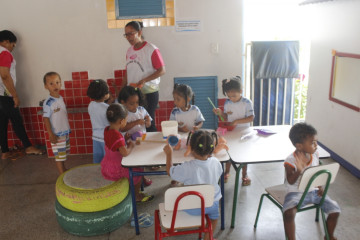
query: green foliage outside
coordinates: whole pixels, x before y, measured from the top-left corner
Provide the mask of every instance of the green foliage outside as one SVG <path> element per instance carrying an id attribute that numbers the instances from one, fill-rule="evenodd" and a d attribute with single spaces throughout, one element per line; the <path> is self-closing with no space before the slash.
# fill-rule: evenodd
<path id="1" fill-rule="evenodd" d="M 307 84 L 304 84 L 304 81 L 299 80 L 301 79 L 296 79 L 295 84 L 295 93 L 294 100 L 295 98 L 294 113 L 294 120 L 297 121 L 304 121 L 305 119 L 306 114 L 307 96 L 307 92 L 308 88 Z M 300 113 L 299 111 L 300 108 Z"/>

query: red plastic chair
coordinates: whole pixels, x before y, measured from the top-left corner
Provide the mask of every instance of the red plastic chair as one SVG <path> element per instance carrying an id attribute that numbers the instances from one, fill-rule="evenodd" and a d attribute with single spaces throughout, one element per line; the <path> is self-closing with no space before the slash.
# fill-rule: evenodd
<path id="1" fill-rule="evenodd" d="M 155 240 L 159 240 L 171 236 L 194 234 L 199 233 L 199 239 L 201 239 L 203 233 L 208 232 L 211 240 L 213 239 L 211 221 L 208 215 L 205 214 L 205 208 L 213 205 L 214 195 L 214 187 L 211 185 L 195 185 L 191 186 L 188 186 L 172 188 L 168 189 L 165 193 L 165 198 L 164 203 L 159 203 L 159 209 L 155 211 Z M 194 208 L 201 208 L 201 215 L 197 216 L 191 215 L 181 210 L 188 209 L 192 209 Z M 162 227 L 166 229 L 162 232 Z"/>

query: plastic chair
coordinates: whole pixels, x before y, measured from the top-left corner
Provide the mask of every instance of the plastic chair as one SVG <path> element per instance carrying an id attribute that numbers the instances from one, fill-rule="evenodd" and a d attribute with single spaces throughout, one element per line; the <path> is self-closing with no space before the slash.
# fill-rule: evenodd
<path id="1" fill-rule="evenodd" d="M 205 208 L 213 206 L 214 196 L 214 187 L 211 185 L 193 185 L 191 186 L 176 187 L 168 189 L 165 193 L 164 203 L 159 203 L 159 209 L 155 211 L 155 239 L 162 239 L 165 237 L 198 233 L 199 235 L 199 239 L 201 239 L 202 233 L 208 232 L 211 240 L 213 239 L 211 222 L 209 217 L 205 213 Z M 181 210 L 189 209 L 193 209 L 195 208 L 201 208 L 201 215 L 197 216 L 191 215 Z M 167 231 L 162 232 L 161 224 Z"/>
<path id="2" fill-rule="evenodd" d="M 331 163 L 333 164 L 314 166 L 316 167 L 311 167 L 305 170 L 300 180 L 298 190 L 304 193 L 303 194 L 297 207 L 297 212 L 301 212 L 312 209 L 316 208 L 316 214 L 315 221 L 318 222 L 319 218 L 319 209 L 321 212 L 326 239 L 329 239 L 328 231 L 327 230 L 325 214 L 321 209 L 321 207 L 324 201 L 330 184 L 334 181 L 336 176 L 339 169 L 339 163 Z M 262 204 L 263 198 L 266 197 L 278 207 L 282 210 L 285 198 L 287 191 L 285 184 L 283 184 L 270 187 L 265 189 L 267 193 L 262 194 L 259 204 L 256 218 L 254 226 L 255 230 L 256 229 L 259 216 Z M 300 207 L 307 193 L 317 186 L 324 186 L 324 191 L 323 195 L 319 204 L 311 204 L 301 208 Z"/>

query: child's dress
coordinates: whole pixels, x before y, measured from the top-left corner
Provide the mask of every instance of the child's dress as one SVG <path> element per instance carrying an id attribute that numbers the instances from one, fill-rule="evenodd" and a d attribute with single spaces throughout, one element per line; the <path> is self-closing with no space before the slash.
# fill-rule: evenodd
<path id="1" fill-rule="evenodd" d="M 200 122 L 204 122 L 205 120 L 200 110 L 197 106 L 193 105 L 191 105 L 188 111 L 182 111 L 180 108 L 176 107 L 172 110 L 170 117 L 170 120 L 174 120 L 178 122 L 178 126 L 180 127 L 184 127 L 185 126 L 191 131 L 193 130 L 193 126 Z"/>
<path id="2" fill-rule="evenodd" d="M 115 130 L 109 129 L 109 127 L 104 128 L 105 151 L 105 155 L 101 163 L 101 171 L 104 178 L 108 180 L 115 181 L 125 177 L 129 179 L 129 172 L 128 168 L 124 168 L 121 164 L 123 156 L 121 154 L 118 150 L 121 146 L 126 146 L 124 138 L 121 133 Z M 141 176 L 132 177 L 135 185 L 141 180 Z M 134 171 L 142 171 L 142 169 L 134 168 Z"/>

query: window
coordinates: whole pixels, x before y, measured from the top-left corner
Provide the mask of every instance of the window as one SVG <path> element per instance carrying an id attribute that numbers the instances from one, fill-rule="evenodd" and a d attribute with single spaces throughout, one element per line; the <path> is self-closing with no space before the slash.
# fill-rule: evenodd
<path id="1" fill-rule="evenodd" d="M 124 28 L 127 23 L 134 20 L 143 21 L 144 27 L 165 26 L 174 26 L 174 0 L 151 0 L 153 1 L 145 0 L 106 0 L 108 25 L 108 28 Z"/>

